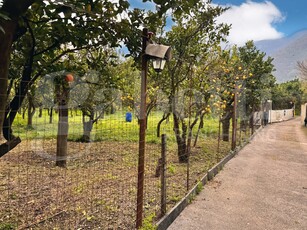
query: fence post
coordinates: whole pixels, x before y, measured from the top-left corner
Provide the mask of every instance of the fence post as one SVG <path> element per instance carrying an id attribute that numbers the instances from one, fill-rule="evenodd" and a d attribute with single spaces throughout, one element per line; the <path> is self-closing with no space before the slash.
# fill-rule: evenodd
<path id="1" fill-rule="evenodd" d="M 237 90 L 238 92 L 237 87 L 237 83 L 235 84 L 234 95 L 233 111 L 232 124 L 232 137 L 231 150 L 233 150 L 233 152 L 236 148 L 236 143 L 237 139 L 236 141 L 237 135 L 236 137 L 237 127 Z"/>
<path id="2" fill-rule="evenodd" d="M 222 120 L 221 115 L 219 115 L 219 119 L 218 123 L 219 121 L 218 130 L 218 140 L 217 153 L 220 153 L 220 148 L 221 134 L 221 118 Z"/>
<path id="3" fill-rule="evenodd" d="M 161 190 L 161 216 L 164 216 L 166 213 L 166 134 L 162 134 L 161 140 L 162 138 L 161 153 Z"/>
<path id="4" fill-rule="evenodd" d="M 139 146 L 138 167 L 138 171 L 137 194 L 137 199 L 136 222 L 136 228 L 139 229 L 141 228 L 143 221 L 143 206 L 144 186 L 144 182 L 145 160 L 145 148 L 146 126 L 146 98 L 147 80 L 147 76 L 148 66 L 147 59 L 145 55 L 145 51 L 148 39 L 148 32 L 147 28 L 144 28 L 142 38 L 142 61 L 141 84 L 141 94 L 140 115 L 139 138 Z"/>

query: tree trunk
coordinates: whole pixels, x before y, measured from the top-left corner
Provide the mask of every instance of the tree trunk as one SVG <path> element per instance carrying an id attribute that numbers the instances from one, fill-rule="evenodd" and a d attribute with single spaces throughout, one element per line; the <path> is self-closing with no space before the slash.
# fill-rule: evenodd
<path id="1" fill-rule="evenodd" d="M 113 103 L 111 103 L 111 109 L 110 107 L 111 113 L 111 114 L 115 114 L 116 113 L 116 109 Z"/>
<path id="2" fill-rule="evenodd" d="M 33 85 L 33 81 L 31 81 L 32 70 L 33 66 L 34 54 L 35 50 L 34 47 L 35 45 L 33 40 L 33 43 L 27 59 L 23 67 L 22 78 L 16 90 L 14 98 L 12 100 L 6 108 L 5 115 L 5 117 L 3 125 L 3 136 L 4 136 L 6 140 L 11 140 L 16 137 L 14 137 L 13 132 L 11 127 L 14 120 L 28 92 L 29 88 Z"/>
<path id="3" fill-rule="evenodd" d="M 33 102 L 33 98 L 31 94 L 30 96 L 28 93 L 28 110 L 27 125 L 28 128 L 33 128 L 33 117 L 34 115 L 36 110 Z"/>
<path id="4" fill-rule="evenodd" d="M 68 130 L 69 127 L 68 122 L 68 107 L 69 93 L 69 89 L 67 85 L 63 84 L 64 85 L 56 85 L 56 95 L 58 103 L 58 111 L 59 117 L 58 126 L 57 143 L 56 162 L 56 166 L 62 167 L 66 167 L 67 150 L 68 142 L 67 144 Z"/>
<path id="5" fill-rule="evenodd" d="M 226 118 L 222 120 L 222 140 L 227 142 L 229 141 L 230 131 L 230 118 L 226 117 Z"/>
<path id="6" fill-rule="evenodd" d="M 22 76 L 21 82 L 19 83 L 19 87 L 17 88 L 16 93 L 14 97 L 10 103 L 6 108 L 5 119 L 4 118 L 3 129 L 3 134 L 6 140 L 10 140 L 14 138 L 13 132 L 11 127 L 14 120 L 24 100 L 29 88 L 33 83 L 31 83 L 31 79 L 33 60 L 33 54 L 30 54 L 29 60 L 25 64 Z"/>
<path id="7" fill-rule="evenodd" d="M 28 106 L 28 110 L 26 111 L 28 111 L 27 118 L 27 126 L 28 128 L 32 128 L 32 123 L 33 125 L 32 118 L 32 114 L 31 116 L 32 112 L 32 106 L 29 100 Z"/>
<path id="8" fill-rule="evenodd" d="M 173 112 L 174 126 L 174 130 L 177 144 L 178 150 L 177 155 L 178 153 L 178 159 L 180 163 L 187 163 L 188 159 L 188 156 L 186 150 L 187 150 L 186 139 L 186 131 L 187 131 L 186 127 L 182 127 L 182 134 L 181 136 L 179 121 L 179 117 L 175 114 Z"/>
<path id="9" fill-rule="evenodd" d="M 157 137 L 160 137 L 160 131 L 161 127 L 160 129 L 162 123 L 166 120 L 167 120 L 170 115 L 170 113 L 164 113 L 162 119 L 158 122 L 157 129 Z"/>
<path id="10" fill-rule="evenodd" d="M 7 90 L 7 95 L 9 96 L 11 93 L 12 89 L 14 85 L 14 79 L 10 79 Z"/>
<path id="11" fill-rule="evenodd" d="M 91 141 L 91 133 L 93 126 L 93 120 L 92 120 L 85 122 L 84 120 L 83 125 L 83 135 L 81 140 L 83 141 L 81 142 L 85 142 L 87 143 Z"/>
<path id="12" fill-rule="evenodd" d="M 10 122 L 6 117 L 7 112 L 6 109 L 7 101 L 8 79 L 9 66 L 10 62 L 11 49 L 14 39 L 19 39 L 16 35 L 16 31 L 18 23 L 19 17 L 25 13 L 27 9 L 31 6 L 34 0 L 22 0 L 24 1 L 16 0 L 12 0 L 8 1 L 4 1 L 1 9 L 3 13 L 7 14 L 11 20 L 0 19 L 0 25 L 5 32 L 0 31 L 0 93 L 0 137 L 2 132 L 4 137 L 8 140 L 12 140 L 11 130 L 10 126 L 13 121 Z"/>
<path id="13" fill-rule="evenodd" d="M 10 141 L 7 141 L 7 142 L 0 145 L 0 157 L 2 157 L 3 156 L 14 148 L 20 143 L 21 143 L 21 139 L 18 137 Z"/>
<path id="14" fill-rule="evenodd" d="M 176 137 L 177 146 L 178 150 L 178 157 L 179 163 L 187 163 L 188 161 L 188 156 L 186 150 L 187 149 L 186 142 L 181 138 L 177 139 Z"/>
<path id="15" fill-rule="evenodd" d="M 24 120 L 25 119 L 25 115 L 27 111 L 27 108 L 21 108 L 22 112 L 22 119 Z"/>
<path id="16" fill-rule="evenodd" d="M 43 108 L 41 107 L 39 107 L 39 114 L 38 116 L 40 119 L 43 115 Z"/>
<path id="17" fill-rule="evenodd" d="M 228 107 L 224 112 L 224 113 L 221 119 L 222 127 L 222 140 L 228 142 L 230 137 L 230 121 L 232 117 L 233 108 L 232 107 Z"/>
<path id="18" fill-rule="evenodd" d="M 251 134 L 254 134 L 254 112 L 252 112 L 250 116 L 250 124 Z"/>
<path id="19" fill-rule="evenodd" d="M 53 118 L 53 108 L 52 106 L 49 110 L 48 108 L 49 113 L 48 111 L 49 115 L 49 124 L 52 124 Z"/>
<path id="20" fill-rule="evenodd" d="M 198 128 L 195 138 L 194 142 L 193 147 L 197 147 L 196 146 L 198 139 L 200 131 L 203 127 L 204 125 L 204 117 L 205 113 L 201 114 L 200 118 L 200 122 Z"/>
<path id="21" fill-rule="evenodd" d="M 59 118 L 58 125 L 57 144 L 56 162 L 56 166 L 62 167 L 66 167 L 67 150 L 67 146 L 68 126 L 68 111 L 67 104 L 63 104 L 59 106 Z"/>
<path id="22" fill-rule="evenodd" d="M 0 32 L 0 85 L 0 136 L 2 136 L 3 124 L 5 116 L 5 110 L 7 103 L 8 78 L 8 74 L 10 59 L 11 48 L 13 40 L 13 38 L 17 23 L 17 21 L 10 20 L 4 21 L 6 20 L 0 20 L 0 25 L 6 33 Z"/>

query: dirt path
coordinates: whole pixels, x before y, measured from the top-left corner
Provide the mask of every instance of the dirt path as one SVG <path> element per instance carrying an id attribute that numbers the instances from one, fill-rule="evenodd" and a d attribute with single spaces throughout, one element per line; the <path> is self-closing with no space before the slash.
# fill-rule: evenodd
<path id="1" fill-rule="evenodd" d="M 261 230 L 266 229 L 270 230 L 291 229 L 307 230 L 307 128 L 300 126 L 300 119 L 293 120 L 268 126 L 259 132 L 257 136 L 233 159 L 224 168 L 204 189 L 196 198 L 191 205 L 188 206 L 168 229 L 171 230 L 195 230 L 200 229 L 217 230 L 215 229 L 226 230 L 257 229 Z"/>

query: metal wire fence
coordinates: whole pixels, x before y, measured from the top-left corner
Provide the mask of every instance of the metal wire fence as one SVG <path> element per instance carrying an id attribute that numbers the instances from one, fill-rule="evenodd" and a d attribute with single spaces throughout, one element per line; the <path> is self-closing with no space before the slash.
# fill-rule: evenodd
<path id="1" fill-rule="evenodd" d="M 68 153 L 66 168 L 55 167 L 56 156 L 58 117 L 56 110 L 44 109 L 39 113 L 35 113 L 31 125 L 27 124 L 28 119 L 21 112 L 14 121 L 13 128 L 15 134 L 21 137 L 22 143 L 0 159 L 0 226 L 15 229 L 135 229 L 137 193 L 138 136 L 139 128 L 137 116 L 137 111 L 131 111 L 120 109 L 106 110 L 93 126 L 89 136 L 90 141 L 84 141 L 85 123 L 83 119 L 81 109 L 75 108 L 69 111 Z M 153 110 L 148 117 L 146 141 L 143 226 L 151 225 L 178 203 L 209 169 L 223 158 L 230 151 L 231 143 L 221 141 L 221 132 L 219 116 L 210 115 L 204 118 L 204 125 L 199 131 L 196 143 L 197 128 L 193 131 L 191 147 L 187 162 L 181 163 L 178 156 L 178 147 L 174 133 L 172 115 L 161 124 L 161 135 L 157 138 L 157 125 L 164 113 Z M 250 128 L 237 130 L 237 145 L 239 145 L 251 135 Z"/>

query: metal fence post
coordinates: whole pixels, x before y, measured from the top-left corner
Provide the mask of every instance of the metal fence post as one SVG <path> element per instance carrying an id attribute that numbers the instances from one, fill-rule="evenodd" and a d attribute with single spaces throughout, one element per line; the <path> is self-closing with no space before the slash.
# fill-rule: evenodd
<path id="1" fill-rule="evenodd" d="M 232 124 L 232 139 L 231 150 L 233 150 L 233 152 L 236 148 L 236 140 L 237 136 L 236 138 L 237 126 L 237 83 L 235 84 L 234 95 L 233 111 Z"/>
<path id="2" fill-rule="evenodd" d="M 138 173 L 137 196 L 137 207 L 136 228 L 138 229 L 142 226 L 143 218 L 143 199 L 144 187 L 145 153 L 145 147 L 146 125 L 146 98 L 147 78 L 147 74 L 148 68 L 147 59 L 145 55 L 145 51 L 148 39 L 148 29 L 144 27 L 142 37 L 142 65 L 141 88 L 141 95 L 140 114 L 140 118 L 139 123 L 140 121 L 139 134 L 139 146 L 138 169 Z"/>

